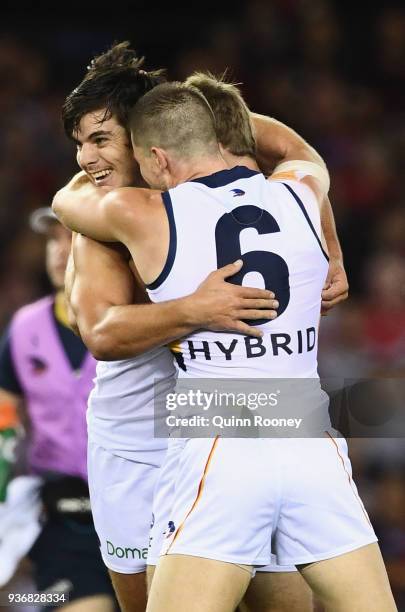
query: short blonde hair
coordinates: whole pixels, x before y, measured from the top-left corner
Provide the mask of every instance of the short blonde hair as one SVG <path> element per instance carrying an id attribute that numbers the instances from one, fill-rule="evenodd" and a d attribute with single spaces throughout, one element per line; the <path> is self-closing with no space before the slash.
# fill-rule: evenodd
<path id="1" fill-rule="evenodd" d="M 215 118 L 211 108 L 204 96 L 198 89 L 179 82 L 169 82 L 157 86 L 140 98 L 132 111 L 130 119 L 130 128 L 134 145 L 148 150 L 154 146 L 172 150 L 178 156 L 187 157 L 205 154 L 214 154 L 218 152 L 218 142 L 215 127 Z"/>
<path id="2" fill-rule="evenodd" d="M 211 107 L 215 116 L 217 137 L 220 143 L 234 155 L 255 157 L 257 152 L 249 110 L 242 96 L 240 91 L 236 85 L 225 81 L 225 74 L 218 78 L 209 72 L 195 72 L 185 80 L 185 84 L 195 87 L 204 95 Z"/>

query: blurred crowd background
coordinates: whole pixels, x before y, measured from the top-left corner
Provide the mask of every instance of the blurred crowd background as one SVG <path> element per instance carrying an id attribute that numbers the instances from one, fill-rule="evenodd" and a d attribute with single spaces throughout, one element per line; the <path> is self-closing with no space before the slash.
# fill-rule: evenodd
<path id="1" fill-rule="evenodd" d="M 256 0 L 213 3 L 207 0 L 180 13 L 161 3 L 121 2 L 118 11 L 100 4 L 84 8 L 74 2 L 68 5 L 62 18 L 41 10 L 41 3 L 31 10 L 21 5 L 4 8 L 0 32 L 0 331 L 18 307 L 44 294 L 49 289 L 43 266 L 43 245 L 41 239 L 30 231 L 26 218 L 36 207 L 50 205 L 53 194 L 76 170 L 73 145 L 64 137 L 59 114 L 64 97 L 78 84 L 92 55 L 104 51 L 112 42 L 127 39 L 146 57 L 146 68 L 166 67 L 170 78 L 183 79 L 196 69 L 208 69 L 218 75 L 228 68 L 228 77 L 239 84 L 251 109 L 285 121 L 317 148 L 328 164 L 332 180 L 331 197 L 350 284 L 350 299 L 321 321 L 320 371 L 324 376 L 345 378 L 400 379 L 405 371 L 405 6 L 399 2 L 357 3 L 335 0 Z M 394 438 L 351 440 L 355 477 L 377 531 L 400 610 L 405 610 L 405 439 Z M 383 386 L 374 397 L 383 413 L 387 395 Z M 403 411 L 403 395 L 394 392 L 396 408 Z"/>

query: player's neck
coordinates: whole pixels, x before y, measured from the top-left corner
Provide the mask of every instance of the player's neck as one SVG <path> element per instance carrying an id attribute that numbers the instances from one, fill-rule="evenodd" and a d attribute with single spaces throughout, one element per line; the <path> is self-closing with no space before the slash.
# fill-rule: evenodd
<path id="1" fill-rule="evenodd" d="M 201 177 L 207 176 L 220 171 L 229 169 L 229 167 L 221 155 L 215 156 L 200 157 L 198 160 L 194 159 L 192 160 L 182 161 L 177 164 L 174 178 L 176 185 L 188 181 Z"/>
<path id="2" fill-rule="evenodd" d="M 241 156 L 235 155 L 225 150 L 224 149 L 223 155 L 225 160 L 230 168 L 237 166 L 242 166 L 246 167 L 250 169 L 259 171 L 259 168 L 257 164 L 255 159 L 249 156 Z"/>

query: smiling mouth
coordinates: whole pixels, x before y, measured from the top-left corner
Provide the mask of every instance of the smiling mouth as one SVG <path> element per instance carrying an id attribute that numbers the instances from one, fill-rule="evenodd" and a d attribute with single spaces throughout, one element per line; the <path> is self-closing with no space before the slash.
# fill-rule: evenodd
<path id="1" fill-rule="evenodd" d="M 94 172 L 89 173 L 94 181 L 97 183 L 100 182 L 107 177 L 112 173 L 112 169 L 108 168 L 109 169 L 105 169 Z"/>

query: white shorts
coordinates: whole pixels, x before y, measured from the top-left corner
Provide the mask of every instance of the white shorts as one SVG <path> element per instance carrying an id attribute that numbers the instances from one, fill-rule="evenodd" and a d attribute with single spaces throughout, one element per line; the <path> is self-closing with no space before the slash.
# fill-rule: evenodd
<path id="1" fill-rule="evenodd" d="M 254 566 L 266 566 L 272 563 L 272 552 L 280 566 L 305 564 L 337 556 L 377 541 L 375 534 L 353 481 L 346 441 L 326 433 L 324 437 L 312 439 L 191 439 L 187 441 L 179 457 L 175 487 L 175 499 L 170 519 L 171 530 L 165 538 L 161 554 L 183 554 Z"/>
<path id="2" fill-rule="evenodd" d="M 172 508 L 174 504 L 176 479 L 177 471 L 179 467 L 180 459 L 186 440 L 180 439 L 173 439 L 169 441 L 169 445 L 167 453 L 156 482 L 153 503 L 153 517 L 149 543 L 149 550 L 147 562 L 148 565 L 156 565 L 166 538 L 169 536 L 173 525 L 169 523 Z M 281 566 L 276 563 L 275 557 L 273 554 L 271 564 L 255 569 L 261 572 L 293 572 L 297 571 L 295 566 Z"/>
<path id="3" fill-rule="evenodd" d="M 159 464 L 163 457 L 161 452 L 156 453 L 156 465 L 131 461 L 112 454 L 107 450 L 93 443 L 88 444 L 88 474 L 91 506 L 95 526 L 100 542 L 101 555 L 106 566 L 113 571 L 126 574 L 145 572 L 152 512 L 153 491 L 159 471 Z"/>
<path id="4" fill-rule="evenodd" d="M 182 439 L 170 439 L 166 455 L 157 478 L 153 498 L 152 521 L 150 532 L 149 543 L 149 549 L 147 561 L 147 565 L 156 565 L 166 536 L 170 531 L 169 521 L 175 497 L 175 486 L 177 471 L 184 446 L 186 441 Z"/>

